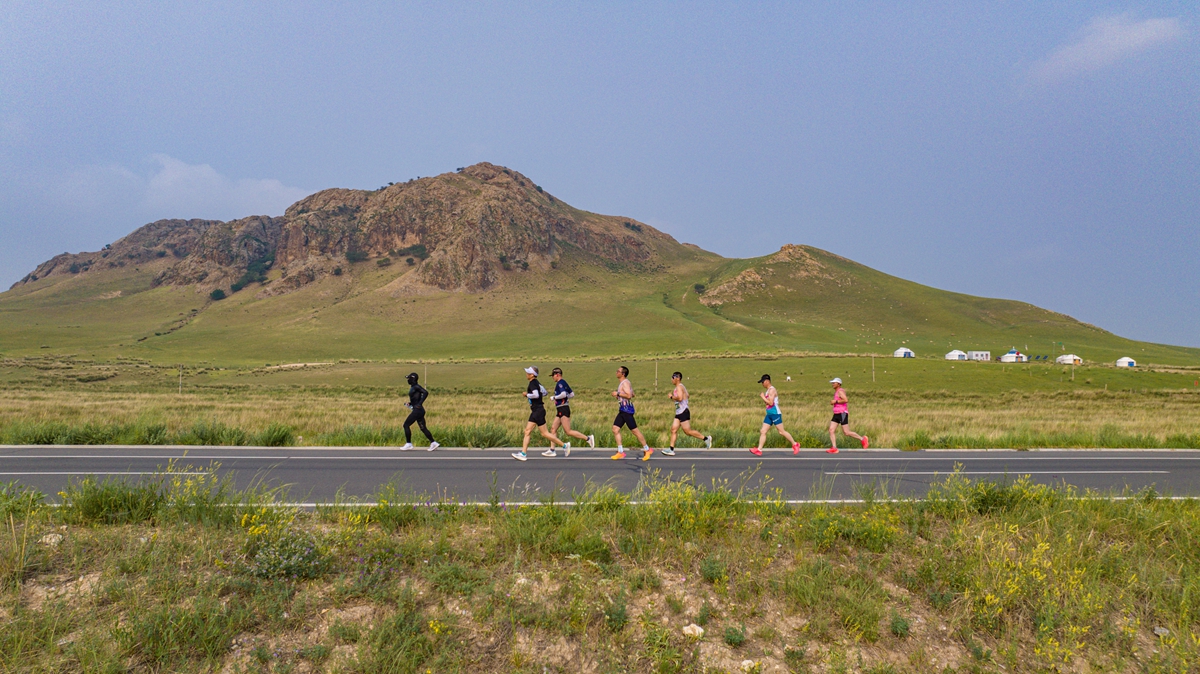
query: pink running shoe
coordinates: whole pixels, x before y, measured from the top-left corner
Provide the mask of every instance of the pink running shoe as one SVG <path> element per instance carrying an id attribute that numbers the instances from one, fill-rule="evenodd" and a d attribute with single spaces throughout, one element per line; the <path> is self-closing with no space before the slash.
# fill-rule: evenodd
<path id="1" fill-rule="evenodd" d="M 799 451 L 800 448 L 799 443 L 793 443 L 793 455 L 798 455 Z"/>
<path id="2" fill-rule="evenodd" d="M 751 453 L 756 456 L 762 456 L 763 454 L 761 450 L 756 447 L 754 447 L 749 449 L 750 453 Z"/>
<path id="3" fill-rule="evenodd" d="M 869 447 L 869 441 L 868 436 L 863 436 L 861 442 L 863 450 L 864 449 L 868 449 Z"/>
<path id="4" fill-rule="evenodd" d="M 831 454 L 835 454 L 839 453 L 839 452 L 838 448 L 834 447 L 831 448 L 824 451 L 827 451 L 825 452 Z"/>

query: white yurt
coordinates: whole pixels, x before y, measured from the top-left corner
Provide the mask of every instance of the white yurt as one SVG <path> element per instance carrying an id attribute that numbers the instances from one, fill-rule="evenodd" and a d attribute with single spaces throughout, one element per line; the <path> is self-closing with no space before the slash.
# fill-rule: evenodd
<path id="1" fill-rule="evenodd" d="M 914 358 L 915 356 L 914 352 L 910 349 L 906 347 L 901 347 L 894 351 L 893 356 L 897 358 Z"/>
<path id="2" fill-rule="evenodd" d="M 1000 362 L 1005 363 L 1022 363 L 1028 361 L 1028 356 L 1024 355 L 1014 348 L 1000 357 Z"/>
<path id="3" fill-rule="evenodd" d="M 1136 361 L 1129 357 L 1122 357 L 1115 362 L 1116 366 L 1121 367 L 1136 367 Z"/>
<path id="4" fill-rule="evenodd" d="M 949 352 L 945 355 L 945 360 L 967 360 L 967 354 L 963 351 L 955 349 Z"/>
<path id="5" fill-rule="evenodd" d="M 1082 365 L 1082 359 L 1074 354 L 1065 354 L 1056 358 L 1056 363 L 1064 365 Z"/>

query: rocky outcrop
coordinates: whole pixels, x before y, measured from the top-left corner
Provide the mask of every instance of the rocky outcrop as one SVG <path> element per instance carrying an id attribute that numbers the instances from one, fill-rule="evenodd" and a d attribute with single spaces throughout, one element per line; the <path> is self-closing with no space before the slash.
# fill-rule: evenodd
<path id="1" fill-rule="evenodd" d="M 155 275 L 154 284 L 216 286 L 233 282 L 261 279 L 264 269 L 277 268 L 281 275 L 263 291 L 269 295 L 289 292 L 353 264 L 395 261 L 397 275 L 408 273 L 404 283 L 445 290 L 481 291 L 500 283 L 506 274 L 548 267 L 563 255 L 578 254 L 604 264 L 635 265 L 654 263 L 664 246 L 680 247 L 674 239 L 643 223 L 624 218 L 597 215 L 565 205 L 519 172 L 484 162 L 455 172 L 396 184 L 376 190 L 327 189 L 289 206 L 283 218 L 256 216 L 230 222 L 166 220 L 148 224 L 103 252 L 59 256 L 41 265 L 17 285 L 60 273 L 84 273 L 111 258 L 133 260 L 152 255 L 169 263 Z"/>

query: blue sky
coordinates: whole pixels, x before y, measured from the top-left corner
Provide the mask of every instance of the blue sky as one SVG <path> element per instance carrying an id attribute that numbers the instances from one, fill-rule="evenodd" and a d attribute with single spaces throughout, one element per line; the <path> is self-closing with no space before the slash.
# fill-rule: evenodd
<path id="1" fill-rule="evenodd" d="M 233 218 L 258 213 L 278 214 L 299 196 L 331 186 L 369 188 L 487 160 L 517 169 L 575 207 L 637 218 L 727 257 L 764 255 L 789 242 L 815 245 L 904 278 L 955 291 L 1030 301 L 1137 339 L 1200 346 L 1200 7 L 1195 3 L 607 3 L 432 3 L 329 5 L 293 3 L 29 3 L 8 1 L 0 9 L 0 239 L 0 283 L 9 284 L 55 253 L 95 249 L 161 217 Z"/>

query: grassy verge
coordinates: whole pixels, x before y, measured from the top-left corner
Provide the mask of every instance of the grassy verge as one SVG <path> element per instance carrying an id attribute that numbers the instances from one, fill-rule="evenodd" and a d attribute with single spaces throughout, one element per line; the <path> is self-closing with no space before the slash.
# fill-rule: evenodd
<path id="1" fill-rule="evenodd" d="M 402 422 L 406 414 L 396 390 L 385 388 L 337 389 L 279 387 L 232 391 L 202 390 L 193 393 L 0 389 L 0 442 L 11 444 L 60 444 L 389 445 L 403 443 Z M 1049 447 L 1200 448 L 1200 392 L 1174 391 L 1133 391 L 1011 392 L 985 395 L 939 391 L 887 391 L 855 393 L 851 406 L 852 429 L 871 436 L 874 446 L 910 448 Z M 472 447 L 518 445 L 529 408 L 512 392 L 435 390 L 427 405 L 429 425 L 442 445 Z M 756 440 L 763 413 L 752 394 L 732 398 L 718 390 L 692 389 L 693 428 L 713 436 L 717 447 L 744 447 Z M 805 447 L 822 447 L 827 442 L 828 406 L 825 394 L 784 391 L 783 403 L 786 426 Z M 612 401 L 604 390 L 578 389 L 572 404 L 574 429 L 594 433 L 602 446 L 611 446 Z M 656 447 L 668 443 L 672 408 L 664 393 L 638 402 L 641 428 Z M 680 438 L 680 446 L 695 446 L 691 440 Z"/>
<path id="2" fill-rule="evenodd" d="M 976 482 L 954 474 L 919 501 L 893 501 L 865 486 L 862 505 L 793 507 L 776 501 L 770 491 L 649 478 L 630 496 L 599 486 L 571 495 L 576 504 L 509 507 L 498 492 L 491 506 L 468 507 L 447 498 L 414 508 L 414 498 L 385 485 L 372 506 L 332 505 L 309 513 L 271 505 L 280 494 L 260 489 L 240 494 L 202 470 L 141 485 L 83 480 L 64 491 L 62 508 L 45 507 L 41 496 L 11 484 L 0 490 L 0 512 L 6 524 L 0 543 L 0 669 L 7 671 L 137 671 L 548 672 L 588 671 L 683 672 L 750 671 L 837 672 L 1194 671 L 1200 662 L 1200 504 L 1143 493 L 1125 500 L 1091 498 L 1026 482 Z"/>

